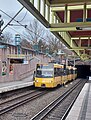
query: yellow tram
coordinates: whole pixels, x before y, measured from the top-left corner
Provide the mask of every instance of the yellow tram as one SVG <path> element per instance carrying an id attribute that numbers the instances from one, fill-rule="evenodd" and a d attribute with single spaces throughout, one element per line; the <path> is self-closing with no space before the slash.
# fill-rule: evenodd
<path id="1" fill-rule="evenodd" d="M 77 68 L 73 67 L 73 80 L 77 78 Z"/>
<path id="2" fill-rule="evenodd" d="M 36 69 L 34 77 L 34 83 L 35 87 L 51 88 L 53 88 L 59 86 L 57 85 L 62 85 L 67 83 L 69 80 L 73 79 L 71 74 L 72 73 L 68 71 L 68 74 L 67 71 L 68 68 L 64 67 L 64 65 L 50 63 L 48 64 L 38 64 L 36 65 Z"/>
<path id="3" fill-rule="evenodd" d="M 67 72 L 67 80 L 70 81 L 74 80 L 77 76 L 77 68 L 71 66 L 67 66 L 66 68 Z"/>
<path id="4" fill-rule="evenodd" d="M 67 80 L 69 81 L 73 80 L 73 67 L 72 66 L 68 66 L 66 67 L 67 71 Z"/>

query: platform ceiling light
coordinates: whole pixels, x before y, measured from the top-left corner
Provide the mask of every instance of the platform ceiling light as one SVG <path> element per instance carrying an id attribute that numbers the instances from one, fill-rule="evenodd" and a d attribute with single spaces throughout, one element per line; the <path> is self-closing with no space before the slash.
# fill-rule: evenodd
<path id="1" fill-rule="evenodd" d="M 91 27 L 76 27 L 77 30 L 87 30 L 85 31 L 90 30 L 91 30 Z"/>
<path id="2" fill-rule="evenodd" d="M 82 40 L 91 39 L 91 37 L 72 37 L 71 40 Z"/>
<path id="3" fill-rule="evenodd" d="M 88 48 L 86 49 L 91 51 L 91 48 Z"/>

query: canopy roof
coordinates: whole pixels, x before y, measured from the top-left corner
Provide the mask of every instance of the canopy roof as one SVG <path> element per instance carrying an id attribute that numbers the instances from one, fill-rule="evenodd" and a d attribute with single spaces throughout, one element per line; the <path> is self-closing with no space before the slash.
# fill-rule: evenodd
<path id="1" fill-rule="evenodd" d="M 36 10 L 36 7 L 34 5 L 34 0 L 17 0 L 20 2 L 36 17 L 39 21 L 47 27 L 51 29 L 49 30 L 56 36 L 71 50 L 83 60 L 91 60 L 91 0 L 42 0 L 38 0 L 38 6 Z M 41 7 L 45 7 L 43 8 L 43 13 L 41 14 Z M 43 1 L 43 3 L 44 5 L 41 4 L 41 1 Z M 50 21 L 50 16 L 52 16 L 51 20 Z"/>

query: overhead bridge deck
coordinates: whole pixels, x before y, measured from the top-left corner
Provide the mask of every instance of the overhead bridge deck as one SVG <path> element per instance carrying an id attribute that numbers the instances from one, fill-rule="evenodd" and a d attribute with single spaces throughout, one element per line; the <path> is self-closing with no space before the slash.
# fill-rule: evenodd
<path id="1" fill-rule="evenodd" d="M 69 48 L 70 48 L 70 50 L 74 51 L 75 54 L 84 61 L 89 60 L 91 60 L 91 55 L 90 57 L 91 51 L 91 0 L 36 0 L 18 0 L 26 9 L 42 23 L 45 27 L 49 28 L 52 33 L 63 43 Z"/>

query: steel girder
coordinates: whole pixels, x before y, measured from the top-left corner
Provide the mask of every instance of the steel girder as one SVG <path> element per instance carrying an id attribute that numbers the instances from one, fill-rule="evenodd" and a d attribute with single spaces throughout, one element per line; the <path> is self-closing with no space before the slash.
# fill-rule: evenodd
<path id="1" fill-rule="evenodd" d="M 45 27 L 50 28 L 51 26 L 51 29 L 54 27 L 52 26 L 56 26 L 56 28 L 59 24 L 60 26 L 60 28 L 58 27 L 59 29 L 61 29 L 64 27 L 66 28 L 67 26 L 72 27 L 70 26 L 75 27 L 77 27 L 75 26 L 80 24 L 78 23 L 74 23 L 76 24 L 74 25 L 71 24 L 73 23 L 60 23 L 62 21 L 60 20 L 56 17 L 55 21 L 57 22 L 59 22 L 55 24 L 54 20 L 55 14 L 53 14 L 52 18 L 53 16 L 52 22 L 53 22 L 51 25 L 49 21 L 45 19 L 45 14 L 44 16 L 42 15 L 41 14 L 39 10 L 35 8 L 33 4 L 34 2 L 34 0 L 33 1 L 33 3 L 32 3 L 28 0 L 18 0 L 24 7 L 38 19 Z M 61 31 L 63 31 L 61 32 L 58 32 L 57 27 L 56 30 L 50 30 L 52 31 L 52 32 L 59 40 L 60 38 L 60 42 L 61 40 L 65 45 L 71 49 L 77 47 L 77 46 L 74 41 L 71 43 L 71 37 L 68 32 L 63 32 L 64 31 L 62 30 L 60 30 Z M 53 4 L 57 4 L 55 3 L 61 4 L 63 2 L 64 5 L 65 3 L 66 2 L 71 3 L 71 1 L 74 1 L 72 0 L 52 0 L 52 2 L 51 2 L 48 0 L 43 0 L 45 1 L 44 4 L 45 2 L 44 7 L 45 7 L 45 4 L 49 5 L 48 8 L 49 7 L 51 6 L 50 4 L 50 3 Z M 78 48 L 78 50 L 74 49 L 72 50 L 80 57 L 84 60 L 85 60 L 85 58 L 87 59 L 87 56 L 85 55 L 86 57 L 83 57 L 80 52 Z M 65 21 L 66 19 L 66 22 L 67 22 L 66 18 L 67 20 L 67 12 L 65 12 L 66 17 Z M 84 0 L 80 0 L 80 2 L 84 2 Z M 89 23 L 86 23 L 86 24 L 91 26 Z M 78 0 L 74 0 L 76 2 L 78 2 Z M 83 23 L 81 23 L 82 27 L 83 25 Z M 44 8 L 45 13 L 46 11 Z M 87 1 L 90 2 L 90 0 Z M 62 24 L 63 27 L 61 27 Z M 41 7 L 40 5 L 39 7 Z"/>

